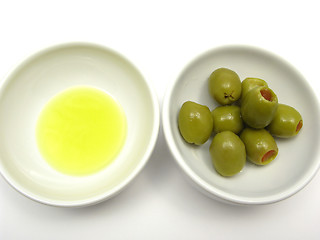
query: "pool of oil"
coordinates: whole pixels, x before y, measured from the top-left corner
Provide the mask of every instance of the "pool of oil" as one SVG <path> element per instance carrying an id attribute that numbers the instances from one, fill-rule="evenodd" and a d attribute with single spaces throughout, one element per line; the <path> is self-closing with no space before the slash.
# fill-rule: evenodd
<path id="1" fill-rule="evenodd" d="M 39 116 L 36 127 L 36 135 L 37 143 L 40 153 L 50 166 L 60 172 L 65 174 L 78 176 L 89 175 L 99 171 L 107 167 L 116 158 L 124 144 L 127 130 L 127 124 L 125 114 L 121 106 L 115 99 L 105 92 L 96 88 L 84 86 L 80 86 L 70 88 L 59 93 L 50 100 L 44 107 Z"/>

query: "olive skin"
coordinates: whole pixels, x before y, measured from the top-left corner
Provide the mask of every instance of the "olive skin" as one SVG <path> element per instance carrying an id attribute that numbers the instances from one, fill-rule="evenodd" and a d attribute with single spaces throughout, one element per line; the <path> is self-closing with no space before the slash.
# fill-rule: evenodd
<path id="1" fill-rule="evenodd" d="M 251 90 L 256 87 L 260 87 L 259 86 L 263 87 L 268 87 L 268 86 L 267 82 L 262 79 L 258 78 L 247 78 L 243 80 L 241 84 L 242 84 L 242 92 L 241 99 L 243 99 L 246 94 Z"/>
<path id="2" fill-rule="evenodd" d="M 228 177 L 233 176 L 238 173 L 242 170 L 245 164 L 246 160 L 246 153 L 244 144 L 241 140 L 237 135 L 230 131 L 225 131 L 215 135 L 213 139 L 209 149 L 213 165 L 216 170 L 220 175 Z"/>
<path id="3" fill-rule="evenodd" d="M 269 163 L 275 159 L 278 153 L 278 148 L 276 142 L 272 136 L 267 130 L 263 129 L 259 129 L 245 128 L 240 135 L 240 137 L 244 144 L 246 149 L 246 155 L 248 160 L 255 164 L 260 165 L 265 165 Z"/>
<path id="4" fill-rule="evenodd" d="M 241 95 L 241 82 L 239 76 L 233 71 L 229 69 L 225 68 L 219 68 L 212 72 L 209 78 L 209 91 L 211 95 L 218 103 L 222 105 L 226 105 L 231 104 L 239 99 Z"/>
<path id="5" fill-rule="evenodd" d="M 267 128 L 272 135 L 277 137 L 284 138 L 289 138 L 297 135 L 302 127 L 303 125 L 303 121 L 301 116 L 299 112 L 294 108 L 290 106 L 283 104 L 279 104 L 275 115 L 272 121 L 268 127 Z"/>
<path id="6" fill-rule="evenodd" d="M 182 106 L 179 112 L 178 121 L 178 126 L 181 134 L 185 141 L 189 143 L 193 143 L 197 145 L 200 145 L 206 142 L 209 138 L 212 132 L 213 125 L 213 121 L 210 110 L 207 106 L 201 105 L 195 102 L 187 101 Z"/>
<path id="7" fill-rule="evenodd" d="M 213 120 L 213 130 L 216 134 L 217 133 L 224 131 L 231 131 L 237 134 L 244 128 L 243 123 L 240 112 L 240 107 L 238 106 L 232 105 L 228 105 L 226 106 L 221 106 L 217 107 L 211 112 Z"/>
<path id="8" fill-rule="evenodd" d="M 241 115 L 244 122 L 249 126 L 253 128 L 260 129 L 265 127 L 270 124 L 274 117 L 278 106 L 278 100 L 276 95 L 270 88 L 266 87 L 256 87 L 251 90 L 245 95 L 243 100 L 241 103 Z"/>

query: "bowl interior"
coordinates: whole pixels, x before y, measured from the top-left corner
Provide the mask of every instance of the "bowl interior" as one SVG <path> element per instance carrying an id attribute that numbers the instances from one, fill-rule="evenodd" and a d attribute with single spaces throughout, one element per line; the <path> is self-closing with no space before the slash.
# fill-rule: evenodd
<path id="1" fill-rule="evenodd" d="M 223 199 L 239 203 L 269 203 L 283 199 L 293 194 L 303 187 L 315 174 L 319 166 L 318 148 L 319 144 L 319 107 L 315 95 L 306 81 L 291 65 L 274 55 L 263 50 L 245 46 L 229 46 L 215 49 L 202 55 L 188 65 L 169 91 L 164 102 L 164 129 L 170 149 L 180 166 L 195 183 L 208 193 Z M 190 100 L 207 106 L 212 110 L 219 104 L 211 98 L 208 89 L 208 78 L 212 71 L 220 67 L 227 67 L 237 72 L 240 77 L 241 81 L 248 77 L 257 77 L 266 80 L 270 87 L 277 95 L 280 103 L 284 103 L 295 107 L 303 117 L 304 125 L 298 136 L 291 139 L 276 139 L 279 149 L 279 154 L 273 162 L 266 166 L 257 166 L 247 162 L 243 170 L 235 176 L 228 178 L 220 176 L 213 168 L 209 152 L 212 136 L 203 146 L 196 146 L 188 144 L 183 140 L 178 130 L 177 119 L 180 107 L 186 101 Z"/>
<path id="2" fill-rule="evenodd" d="M 28 59 L 9 75 L 2 87 L 0 95 L 0 164 L 3 175 L 12 185 L 24 194 L 38 201 L 56 205 L 81 205 L 101 200 L 108 197 L 117 192 L 133 178 L 146 162 L 155 142 L 158 128 L 158 115 L 156 99 L 143 77 L 131 63 L 111 50 L 99 46 L 88 44 L 66 44 L 43 51 Z M 116 99 L 122 106 L 127 119 L 127 135 L 125 143 L 120 153 L 110 166 L 95 174 L 83 177 L 75 177 L 62 174 L 51 168 L 41 156 L 36 145 L 35 132 L 36 122 L 40 112 L 48 101 L 59 92 L 74 86 L 91 86 L 103 90 Z"/>

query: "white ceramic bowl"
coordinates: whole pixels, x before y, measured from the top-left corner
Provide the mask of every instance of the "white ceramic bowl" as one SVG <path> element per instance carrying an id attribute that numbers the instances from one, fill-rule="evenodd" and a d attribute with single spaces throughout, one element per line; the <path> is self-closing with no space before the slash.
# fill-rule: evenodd
<path id="1" fill-rule="evenodd" d="M 163 128 L 168 145 L 177 163 L 192 182 L 203 192 L 214 198 L 240 204 L 266 204 L 276 202 L 286 198 L 301 190 L 315 175 L 320 165 L 319 148 L 319 141 L 320 135 L 319 124 L 320 120 L 318 100 L 308 83 L 291 65 L 277 56 L 262 49 L 246 46 L 238 46 L 225 46 L 211 50 L 198 57 L 186 67 L 176 81 L 168 88 L 163 105 Z M 304 125 L 299 135 L 292 139 L 277 140 L 279 151 L 277 158 L 269 165 L 261 167 L 248 163 L 240 173 L 230 178 L 221 177 L 213 168 L 209 152 L 212 137 L 202 146 L 197 147 L 186 143 L 179 133 L 177 121 L 179 109 L 184 102 L 190 100 L 208 106 L 212 111 L 218 104 L 210 96 L 208 90 L 208 78 L 212 71 L 220 67 L 226 67 L 236 71 L 242 80 L 247 77 L 256 77 L 265 79 L 277 95 L 280 103 L 284 103 L 293 106 L 302 114 Z"/>
<path id="2" fill-rule="evenodd" d="M 100 202 L 113 196 L 119 192 L 133 180 L 146 164 L 154 148 L 158 134 L 159 126 L 159 107 L 157 98 L 155 93 L 136 68 L 127 60 L 114 51 L 97 45 L 86 43 L 70 43 L 49 48 L 39 52 L 23 62 L 1 83 L 0 94 L 0 170 L 5 179 L 17 190 L 29 198 L 46 204 L 58 206 L 84 206 Z M 82 85 L 95 87 L 104 90 L 116 99 L 122 106 L 126 115 L 128 127 L 126 141 L 120 153 L 110 166 L 95 174 L 83 177 L 75 177 L 62 174 L 51 168 L 41 156 L 36 145 L 35 134 L 35 125 L 40 112 L 49 99 L 67 88 Z"/>

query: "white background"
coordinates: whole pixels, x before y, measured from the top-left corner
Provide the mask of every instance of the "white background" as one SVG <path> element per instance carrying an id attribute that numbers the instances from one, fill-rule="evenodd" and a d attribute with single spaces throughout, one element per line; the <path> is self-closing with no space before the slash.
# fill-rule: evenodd
<path id="1" fill-rule="evenodd" d="M 0 0 L 0 82 L 5 77 L 8 71 L 27 56 L 43 48 L 59 43 L 74 41 L 88 41 L 104 45 L 117 51 L 132 61 L 145 77 L 155 88 L 161 105 L 167 85 L 176 79 L 182 68 L 195 57 L 209 49 L 226 44 L 248 44 L 264 48 L 281 56 L 293 64 L 313 86 L 316 93 L 320 93 L 319 72 L 320 39 L 319 30 L 320 16 L 317 1 L 226 1 L 146 1 L 141 0 L 129 1 L 77 1 L 35 1 Z M 289 199 L 275 204 L 263 206 L 235 206 L 218 202 L 201 194 L 188 183 L 169 152 L 161 129 L 155 149 L 148 163 L 139 176 L 120 195 L 95 206 L 78 209 L 70 209 L 45 206 L 28 199 L 15 191 L 0 177 L 0 240 L 15 239 L 33 240 L 42 239 L 228 239 L 305 239 L 309 240 L 320 239 L 320 173 L 301 191 Z"/>

